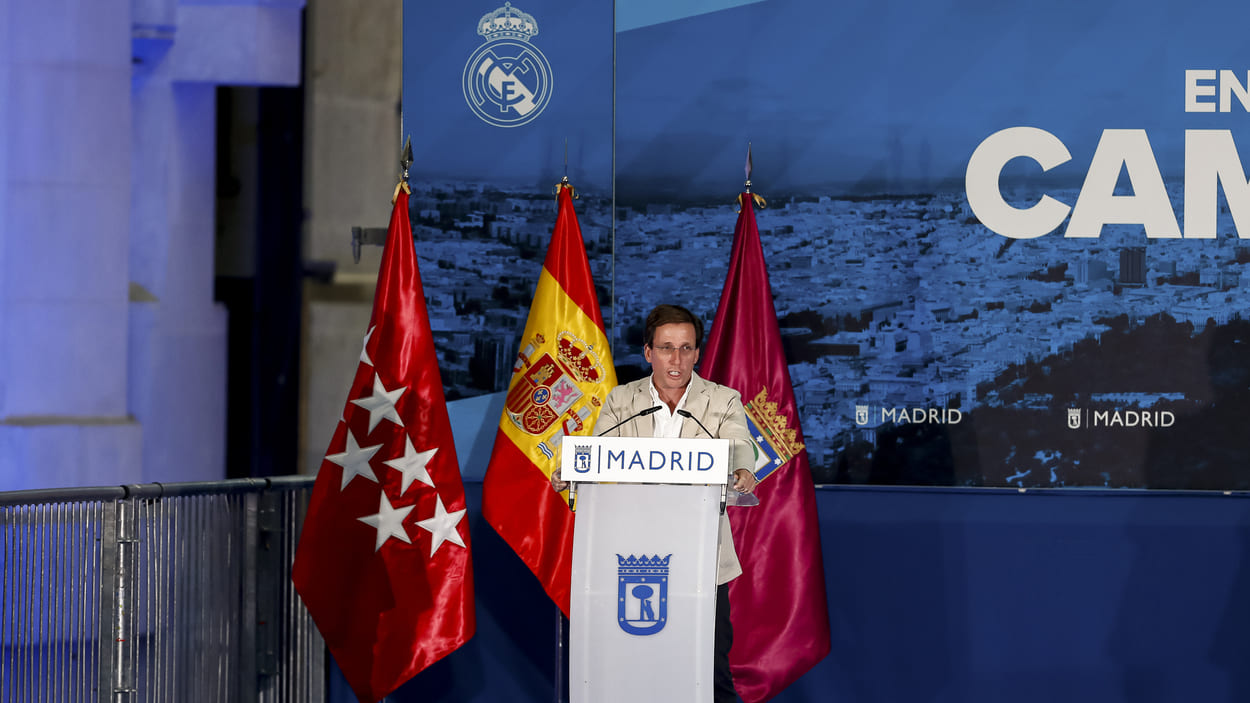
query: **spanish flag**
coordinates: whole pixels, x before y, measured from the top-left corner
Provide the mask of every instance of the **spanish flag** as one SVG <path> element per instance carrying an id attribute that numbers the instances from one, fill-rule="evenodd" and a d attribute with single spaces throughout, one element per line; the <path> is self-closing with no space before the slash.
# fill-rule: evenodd
<path id="1" fill-rule="evenodd" d="M 574 517 L 565 497 L 551 489 L 550 476 L 559 465 L 561 445 L 567 436 L 590 434 L 608 392 L 616 385 L 616 376 L 580 228 L 573 208 L 571 188 L 566 182 L 558 185 L 558 215 L 520 346 L 483 487 L 483 515 L 537 577 L 553 601 L 568 616 Z"/>

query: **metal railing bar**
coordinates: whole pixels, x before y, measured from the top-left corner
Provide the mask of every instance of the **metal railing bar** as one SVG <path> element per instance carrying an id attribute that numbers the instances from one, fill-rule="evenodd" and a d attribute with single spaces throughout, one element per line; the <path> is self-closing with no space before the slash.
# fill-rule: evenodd
<path id="1" fill-rule="evenodd" d="M 167 483 L 153 482 L 155 483 L 126 485 L 126 498 L 146 498 L 150 499 L 185 496 L 203 496 L 236 495 L 251 493 L 268 489 L 269 479 L 248 478 L 230 479 L 232 480 Z"/>
<path id="2" fill-rule="evenodd" d="M 197 690 L 201 688 L 198 676 L 203 667 L 194 658 L 202 649 L 197 637 L 194 648 L 183 650 L 178 658 L 178 664 L 180 671 L 184 672 L 185 679 L 181 677 L 182 685 L 179 691 L 181 698 L 185 698 L 191 690 Z M 185 523 L 195 524 L 198 520 L 198 506 L 195 500 L 187 500 L 179 524 L 179 532 L 175 565 L 180 573 L 185 573 L 187 569 L 188 553 L 186 531 L 183 527 Z M 176 622 L 184 624 L 189 622 L 198 605 L 193 601 L 195 588 L 184 579 L 179 580 L 175 585 L 175 590 L 180 600 L 180 606 Z M 190 628 L 195 632 L 200 631 L 196 628 Z"/>
<path id="3" fill-rule="evenodd" d="M 17 596 L 12 616 L 13 622 L 13 635 L 9 642 L 12 659 L 12 686 L 10 692 L 13 699 L 17 699 L 24 688 L 23 681 L 24 670 L 23 649 L 22 645 L 24 640 L 26 612 L 22 604 L 29 604 L 29 580 L 27 558 L 27 548 L 28 542 L 25 517 L 28 508 L 18 511 L 18 520 L 16 525 L 17 541 L 14 552 L 15 556 Z"/>
<path id="4" fill-rule="evenodd" d="M 52 592 L 57 595 L 56 603 L 66 603 L 66 574 L 65 545 L 68 526 L 64 518 L 65 504 L 57 504 L 50 507 L 51 514 L 50 524 L 56 527 L 54 540 L 51 548 L 53 568 Z M 64 643 L 66 639 L 63 629 L 64 621 L 63 607 L 44 608 L 51 611 L 51 639 L 53 650 L 52 658 L 56 665 L 49 671 L 49 680 L 54 702 L 61 703 L 63 699 L 62 674 L 65 668 L 65 658 Z"/>
<path id="5" fill-rule="evenodd" d="M 316 475 L 289 475 L 285 476 L 277 476 L 269 477 L 265 480 L 269 482 L 269 486 L 270 490 L 279 491 L 296 491 L 312 488 L 316 479 Z"/>
<path id="6" fill-rule="evenodd" d="M 62 555 L 64 521 L 59 519 L 63 504 L 55 504 L 46 507 L 49 539 L 47 552 L 49 568 L 44 598 L 59 603 L 65 602 L 59 597 L 63 580 Z M 60 607 L 46 607 L 40 608 L 44 614 L 44 626 L 47 667 L 45 677 L 45 691 L 51 694 L 49 700 L 60 703 L 60 685 L 59 677 L 62 666 L 60 627 Z"/>
<path id="7" fill-rule="evenodd" d="M 164 605 L 164 573 L 169 561 L 165 557 L 163 538 L 167 531 L 164 529 L 167 501 L 152 501 L 148 533 L 153 579 L 150 585 L 151 589 L 148 631 L 149 635 L 149 659 L 152 663 L 151 667 L 150 686 L 147 697 L 149 701 L 160 701 L 165 693 L 163 689 L 163 649 L 165 640 L 163 611 Z"/>
<path id="8" fill-rule="evenodd" d="M 9 631 L 10 616 L 9 595 L 9 570 L 8 565 L 11 552 L 11 531 L 10 510 L 0 506 L 0 534 L 3 538 L 2 546 L 5 557 L 6 568 L 0 570 L 0 646 L 10 640 Z M 0 698 L 4 698 L 4 691 L 3 682 L 8 680 L 7 647 L 2 647 L 0 651 Z"/>
<path id="9" fill-rule="evenodd" d="M 85 692 L 90 677 L 87 659 L 88 655 L 87 644 L 89 640 L 88 633 L 89 614 L 88 597 L 93 591 L 90 587 L 93 571 L 90 566 L 94 561 L 95 556 L 94 543 L 94 532 L 90 504 L 82 503 L 81 507 L 83 531 L 81 537 L 81 567 L 79 583 L 77 627 L 78 641 L 78 690 Z"/>
<path id="10" fill-rule="evenodd" d="M 315 481 L 315 476 L 278 476 L 266 478 L 245 478 L 216 481 L 134 484 L 114 486 L 35 489 L 0 492 L 0 506 L 27 506 L 52 503 L 109 501 L 130 498 L 154 498 L 197 495 L 235 495 L 267 490 L 287 490 L 311 487 Z"/>
<path id="11" fill-rule="evenodd" d="M 67 689 L 66 700 L 72 702 L 81 683 L 77 674 L 82 661 L 82 656 L 74 656 L 77 650 L 76 643 L 84 639 L 81 634 L 83 629 L 80 625 L 81 609 L 79 602 L 79 594 L 84 590 L 82 581 L 86 558 L 84 546 L 84 538 L 81 532 L 86 519 L 80 519 L 80 512 L 85 512 L 85 504 L 70 504 L 67 508 L 71 546 L 66 571 L 70 586 L 66 599 L 67 607 L 67 621 L 66 628 L 68 665 L 66 673 Z"/>
<path id="12" fill-rule="evenodd" d="M 149 531 L 151 525 L 152 501 L 139 498 L 136 502 L 136 567 L 135 590 L 136 626 L 133 634 L 132 657 L 135 664 L 135 676 L 136 700 L 150 700 L 154 672 L 150 656 L 154 633 L 151 627 L 152 603 L 151 575 L 153 564 Z M 141 662 L 148 664 L 141 670 L 137 669 Z"/>
<path id="13" fill-rule="evenodd" d="M 23 551 L 24 581 L 26 594 L 24 600 L 26 607 L 21 615 L 22 619 L 21 632 L 18 638 L 19 653 L 18 684 L 19 693 L 30 691 L 32 675 L 30 671 L 31 661 L 28 644 L 30 638 L 29 634 L 31 629 L 31 605 L 34 593 L 34 560 L 32 555 L 35 532 L 29 519 L 25 519 L 22 526 L 27 537 L 21 541 L 25 547 Z"/>
<path id="14" fill-rule="evenodd" d="M 46 603 L 49 591 L 48 579 L 50 575 L 49 560 L 49 552 L 52 540 L 50 525 L 46 515 L 49 506 L 43 505 L 35 508 L 36 550 L 36 567 L 34 588 L 39 604 Z M 48 643 L 46 639 L 48 607 L 39 607 L 32 614 L 32 633 L 30 650 L 32 659 L 32 669 L 34 685 L 39 687 L 31 691 L 46 691 L 48 684 L 47 675 L 48 663 L 44 654 Z"/>
<path id="15" fill-rule="evenodd" d="M 29 506 L 52 503 L 65 502 L 87 502 L 117 500 L 125 498 L 126 494 L 126 487 L 118 486 L 106 487 L 37 489 L 0 492 L 0 506 Z"/>
<path id="16" fill-rule="evenodd" d="M 97 669 L 95 673 L 98 681 L 98 696 L 100 701 L 110 701 L 115 698 L 116 683 L 113 677 L 115 672 L 118 633 L 116 629 L 117 591 L 117 562 L 118 502 L 105 502 L 101 525 L 99 582 L 95 584 L 99 599 L 96 614 L 99 632 Z"/>
<path id="17" fill-rule="evenodd" d="M 170 589 L 171 593 L 170 614 L 172 626 L 176 628 L 178 623 L 184 622 L 181 616 L 186 604 L 186 600 L 182 592 L 176 575 L 180 570 L 181 546 L 183 530 L 182 519 L 186 511 L 182 509 L 172 516 L 171 521 L 172 525 L 170 538 L 171 572 L 175 575 Z M 183 661 L 180 652 L 176 650 L 171 653 L 170 658 L 172 662 L 169 674 L 171 681 L 171 689 L 176 692 L 180 690 L 177 683 L 183 680 Z"/>
<path id="18" fill-rule="evenodd" d="M 71 504 L 63 504 L 60 509 L 63 517 L 65 543 L 64 560 L 60 570 L 63 576 L 63 595 L 60 601 L 66 605 L 62 613 L 62 626 L 61 631 L 64 662 L 62 677 L 64 688 L 63 700 L 68 702 L 72 695 L 73 640 L 74 642 L 73 623 L 74 614 L 72 606 L 75 589 L 75 567 L 78 541 L 73 516 L 75 506 Z"/>
<path id="19" fill-rule="evenodd" d="M 9 616 L 11 626 L 8 641 L 10 665 L 8 677 L 10 700 L 16 700 L 22 688 L 22 680 L 23 667 L 21 642 L 23 637 L 23 603 L 28 602 L 25 553 L 25 524 L 22 518 L 26 508 L 18 508 L 15 513 L 13 527 L 15 542 L 12 552 L 13 556 L 14 594 L 13 607 Z"/>
<path id="20" fill-rule="evenodd" d="M 76 574 L 74 581 L 75 590 L 70 607 L 72 613 L 71 628 L 73 635 L 71 648 L 78 655 L 71 657 L 73 661 L 69 673 L 71 685 L 71 694 L 69 698 L 71 702 L 75 700 L 73 693 L 81 690 L 84 678 L 82 674 L 84 663 L 83 642 L 87 639 L 85 635 L 84 616 L 82 598 L 87 590 L 85 583 L 87 576 L 87 547 L 86 543 L 87 521 L 87 504 L 83 503 L 71 504 L 72 523 L 81 527 L 81 532 L 77 533 L 75 542 L 76 548 L 73 563 L 77 565 Z"/>
<path id="21" fill-rule="evenodd" d="M 39 608 L 36 631 L 36 641 L 32 650 L 39 664 L 38 669 L 40 685 L 44 700 L 48 700 L 46 695 L 51 689 L 53 668 L 56 660 L 51 659 L 52 646 L 51 629 L 51 618 L 56 608 L 45 607 L 54 592 L 55 563 L 54 554 L 56 538 L 51 517 L 52 505 L 46 505 L 39 508 L 41 534 L 40 565 L 38 583 L 39 601 L 42 607 Z"/>

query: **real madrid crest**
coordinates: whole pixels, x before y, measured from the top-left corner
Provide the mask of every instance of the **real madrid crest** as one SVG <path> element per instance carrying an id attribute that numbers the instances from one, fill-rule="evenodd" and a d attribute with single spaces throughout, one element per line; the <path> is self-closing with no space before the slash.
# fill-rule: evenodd
<path id="1" fill-rule="evenodd" d="M 532 16 L 508 4 L 483 16 L 478 24 L 477 33 L 485 38 L 485 43 L 472 54 L 463 71 L 462 86 L 467 103 L 478 117 L 489 124 L 500 127 L 517 127 L 533 121 L 548 105 L 552 92 L 552 69 L 546 58 L 530 41 L 538 32 L 538 24 Z"/>

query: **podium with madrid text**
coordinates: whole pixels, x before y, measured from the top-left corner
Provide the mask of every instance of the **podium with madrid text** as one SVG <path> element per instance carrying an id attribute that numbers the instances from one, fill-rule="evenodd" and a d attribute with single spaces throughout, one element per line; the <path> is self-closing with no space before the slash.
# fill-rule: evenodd
<path id="1" fill-rule="evenodd" d="M 729 440 L 601 437 L 568 437 L 563 444 L 561 476 L 575 485 L 576 510 L 571 585 L 569 687 L 571 703 L 708 702 L 713 700 L 713 650 L 719 522 L 728 476 Z"/>

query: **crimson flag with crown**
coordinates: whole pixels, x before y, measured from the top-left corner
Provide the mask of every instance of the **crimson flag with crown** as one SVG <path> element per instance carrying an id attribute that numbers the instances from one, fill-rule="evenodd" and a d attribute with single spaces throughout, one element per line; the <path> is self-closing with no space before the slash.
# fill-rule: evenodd
<path id="1" fill-rule="evenodd" d="M 746 703 L 755 703 L 771 698 L 819 662 L 831 649 L 829 620 L 815 496 L 792 385 L 785 358 L 753 206 L 756 197 L 748 190 L 742 195 L 727 279 L 702 358 L 702 376 L 741 392 L 756 447 L 759 507 L 729 511 L 733 538 L 744 573 L 729 584 L 734 639 L 730 660 L 736 690 Z"/>

